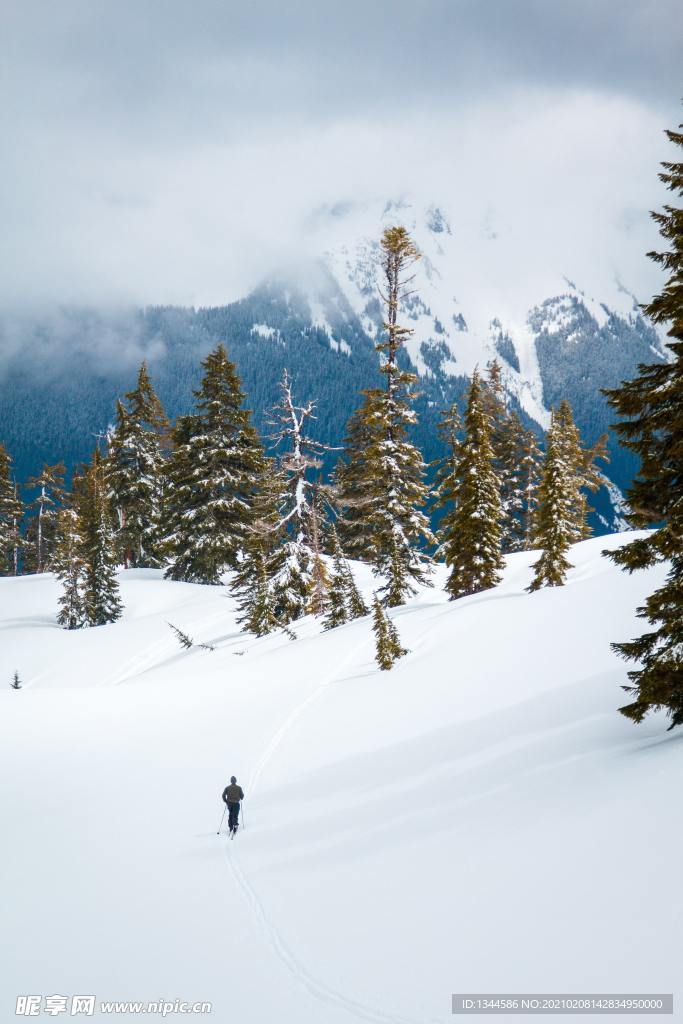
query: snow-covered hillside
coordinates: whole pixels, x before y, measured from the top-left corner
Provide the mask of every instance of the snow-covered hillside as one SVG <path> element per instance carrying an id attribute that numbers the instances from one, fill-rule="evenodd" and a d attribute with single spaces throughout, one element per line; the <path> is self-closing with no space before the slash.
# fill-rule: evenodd
<path id="1" fill-rule="evenodd" d="M 126 615 L 118 624 L 68 634 L 55 626 L 56 584 L 49 576 L 0 580 L 0 675 L 8 684 L 16 667 L 25 687 L 0 691 L 1 875 L 4 883 L 0 1020 L 13 1020 L 17 994 L 92 993 L 102 1000 L 210 1000 L 221 1023 L 436 1022 L 449 1020 L 452 991 L 665 992 L 679 982 L 683 892 L 673 868 L 680 845 L 679 799 L 683 780 L 683 732 L 666 733 L 666 718 L 654 716 L 637 728 L 617 714 L 626 667 L 610 652 L 609 641 L 637 635 L 636 606 L 662 577 L 663 568 L 627 577 L 601 556 L 602 548 L 623 543 L 623 536 L 590 540 L 574 548 L 568 586 L 527 595 L 530 555 L 509 556 L 504 582 L 494 591 L 449 604 L 438 584 L 392 614 L 410 654 L 388 673 L 376 671 L 369 620 L 359 620 L 324 634 L 313 619 L 296 624 L 297 642 L 274 636 L 257 641 L 237 631 L 233 603 L 225 589 L 162 581 L 154 570 L 121 573 Z M 246 828 L 233 843 L 216 835 L 221 813 L 220 793 L 233 772 L 246 790 Z M 181 651 L 166 622 L 170 621 L 217 649 Z M 369 589 L 373 580 L 359 567 L 359 580 Z"/>

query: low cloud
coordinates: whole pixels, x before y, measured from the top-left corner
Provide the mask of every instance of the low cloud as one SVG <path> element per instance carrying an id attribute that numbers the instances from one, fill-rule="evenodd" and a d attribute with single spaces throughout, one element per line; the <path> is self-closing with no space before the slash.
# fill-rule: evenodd
<path id="1" fill-rule="evenodd" d="M 503 239 L 498 275 L 540 275 L 548 264 L 588 282 L 617 274 L 631 290 L 646 297 L 657 278 L 644 255 L 657 238 L 646 212 L 665 196 L 657 180 L 658 161 L 668 156 L 662 129 L 676 122 L 681 20 L 677 5 L 666 0 L 578 0 L 570 5 L 508 0 L 375 4 L 275 4 L 79 2 L 16 5 L 7 15 L 3 134 L 13 143 L 0 171 L 0 194 L 4 197 L 0 307 L 26 311 L 57 304 L 214 304 L 236 299 L 268 272 L 312 259 L 329 241 L 324 231 L 311 229 L 311 214 L 322 206 L 404 194 L 447 207 L 464 238 L 486 225 Z"/>

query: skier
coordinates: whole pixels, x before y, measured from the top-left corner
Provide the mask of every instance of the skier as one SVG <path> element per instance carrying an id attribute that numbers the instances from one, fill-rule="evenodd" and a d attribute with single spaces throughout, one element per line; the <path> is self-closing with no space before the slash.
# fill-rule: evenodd
<path id="1" fill-rule="evenodd" d="M 226 803 L 229 813 L 229 830 L 232 836 L 237 832 L 240 809 L 240 803 L 244 798 L 244 794 L 242 788 L 237 783 L 236 776 L 231 776 L 230 783 L 223 792 L 222 799 Z"/>

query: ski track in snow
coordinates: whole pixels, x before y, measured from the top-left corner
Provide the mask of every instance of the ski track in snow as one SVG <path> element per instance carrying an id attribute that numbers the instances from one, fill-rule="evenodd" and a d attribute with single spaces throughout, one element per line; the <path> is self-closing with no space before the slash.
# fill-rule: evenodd
<path id="1" fill-rule="evenodd" d="M 146 670 L 157 666 L 159 662 L 159 657 L 167 651 L 172 653 L 176 648 L 179 640 L 172 634 L 151 645 L 125 663 L 123 667 L 111 676 L 106 678 L 100 685 L 105 686 L 118 685 L 140 674 Z M 192 620 L 189 624 L 184 623 L 185 630 L 192 630 L 224 620 L 225 612 L 222 610 L 209 618 L 205 615 L 200 618 Z"/>
<path id="2" fill-rule="evenodd" d="M 387 1013 L 355 1000 L 315 978 L 292 952 L 278 931 L 269 920 L 261 901 L 242 870 L 235 848 L 226 846 L 226 853 L 234 879 L 274 952 L 299 984 L 315 997 L 329 1005 L 334 1005 L 358 1019 L 380 1024 L 425 1024 L 424 1020 Z M 265 769 L 291 727 L 342 673 L 350 664 L 358 653 L 358 648 L 354 648 L 336 669 L 327 675 L 314 691 L 293 709 L 269 742 L 251 774 L 248 786 L 250 796 L 256 790 Z"/>

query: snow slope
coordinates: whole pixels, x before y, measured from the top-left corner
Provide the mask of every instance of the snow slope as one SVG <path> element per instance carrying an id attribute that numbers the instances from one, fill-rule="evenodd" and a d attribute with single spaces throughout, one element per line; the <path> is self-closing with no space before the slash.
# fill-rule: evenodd
<path id="1" fill-rule="evenodd" d="M 0 676 L 8 682 L 16 667 L 26 684 L 21 691 L 0 690 L 1 874 L 3 885 L 0 1021 L 13 1019 L 17 993 L 89 993 L 115 1000 L 211 1000 L 218 1022 L 429 1022 L 450 1020 L 450 994 L 458 991 L 671 992 L 682 979 L 683 884 L 676 869 L 682 835 L 678 807 L 683 779 L 683 732 L 666 733 L 666 718 L 654 716 L 638 729 L 616 713 L 626 669 L 611 653 L 608 641 L 636 635 L 635 607 L 663 576 L 662 568 L 628 577 L 599 555 L 629 537 L 621 535 L 587 541 L 573 549 L 571 581 L 562 589 L 527 595 L 530 555 L 512 555 L 499 589 L 450 604 L 437 586 L 392 613 L 410 654 L 389 673 L 376 672 L 368 619 L 322 634 L 312 619 L 297 625 L 297 642 L 271 637 L 256 641 L 236 630 L 233 603 L 225 589 L 161 581 L 154 570 L 121 573 L 126 616 L 116 625 L 69 634 L 55 627 L 56 583 L 48 576 L 0 580 Z M 246 828 L 233 844 L 218 835 L 220 792 L 233 772 L 245 788 Z M 214 652 L 179 649 L 166 621 L 217 647 Z M 369 589 L 372 579 L 359 567 L 360 582 Z"/>

